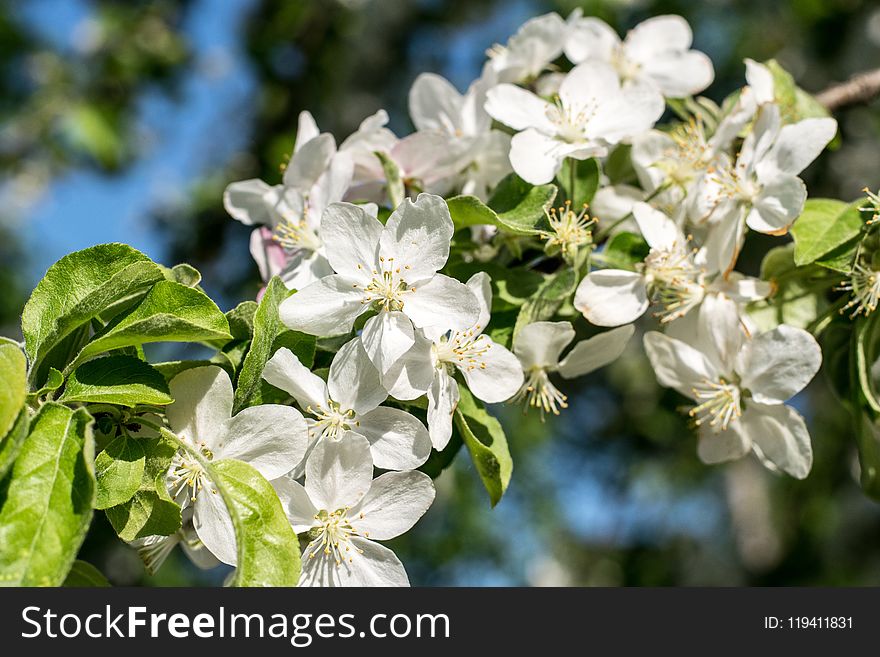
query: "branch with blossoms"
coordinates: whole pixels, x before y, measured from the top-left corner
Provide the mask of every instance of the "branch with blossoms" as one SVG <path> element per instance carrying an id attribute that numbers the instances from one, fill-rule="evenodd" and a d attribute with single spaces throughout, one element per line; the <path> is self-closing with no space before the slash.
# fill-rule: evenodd
<path id="1" fill-rule="evenodd" d="M 0 580 L 15 584 L 97 583 L 104 576 L 75 557 L 97 509 L 154 572 L 178 545 L 198 567 L 234 566 L 228 582 L 242 585 L 360 586 L 409 584 L 404 566 L 382 542 L 408 531 L 434 502 L 433 478 L 464 448 L 494 507 L 511 482 L 513 466 L 504 429 L 489 407 L 512 402 L 545 419 L 569 407 L 566 381 L 598 371 L 640 341 L 659 382 L 685 398 L 699 457 L 709 465 L 752 456 L 774 472 L 801 479 L 808 476 L 814 459 L 806 421 L 790 402 L 823 368 L 854 417 L 864 490 L 880 498 L 880 403 L 871 374 L 880 342 L 880 240 L 875 229 L 880 200 L 809 199 L 800 175 L 836 137 L 837 122 L 775 62 L 745 61 L 745 85 L 719 104 L 699 95 L 715 78 L 711 60 L 691 47 L 691 28 L 678 16 L 652 17 L 621 38 L 604 22 L 575 12 L 566 19 L 552 13 L 527 21 L 506 45 L 492 47 L 481 75 L 463 94 L 434 73 L 419 76 L 408 94 L 414 133 L 400 138 L 387 128 L 387 113 L 379 111 L 339 144 L 304 111 L 280 181 L 245 180 L 229 184 L 222 199 L 231 218 L 251 227 L 250 251 L 266 284 L 259 296 L 224 313 L 201 291 L 199 273 L 187 264 L 165 268 L 125 244 L 100 245 L 65 257 L 48 270 L 21 314 L 24 343 L 0 343 L 0 366 L 8 390 L 0 398 L 0 475 L 8 490 L 0 508 Z M 753 232 L 779 237 L 756 278 L 737 270 L 739 255 Z M 153 363 L 143 349 L 152 342 L 190 342 L 211 350 L 205 359 Z"/>

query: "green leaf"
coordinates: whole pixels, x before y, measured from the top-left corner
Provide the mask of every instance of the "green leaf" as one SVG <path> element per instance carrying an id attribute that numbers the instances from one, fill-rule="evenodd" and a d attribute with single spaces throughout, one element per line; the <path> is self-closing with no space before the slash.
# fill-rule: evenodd
<path id="1" fill-rule="evenodd" d="M 860 238 L 857 237 L 841 245 L 814 262 L 815 264 L 829 270 L 842 274 L 849 275 L 852 271 Z"/>
<path id="2" fill-rule="evenodd" d="M 280 277 L 274 277 L 269 281 L 264 295 L 253 317 L 253 338 L 239 374 L 234 398 L 233 413 L 237 413 L 244 408 L 260 403 L 261 375 L 266 363 L 272 355 L 272 346 L 278 334 L 284 327 L 280 319 L 278 310 L 279 306 L 290 294 Z"/>
<path id="3" fill-rule="evenodd" d="M 514 329 L 514 338 L 522 327 L 532 322 L 549 320 L 560 308 L 570 295 L 574 293 L 578 283 L 577 274 L 573 268 L 565 267 L 554 274 L 547 276 L 539 288 L 522 306 L 519 312 Z"/>
<path id="4" fill-rule="evenodd" d="M 75 560 L 67 576 L 62 585 L 63 587 L 82 588 L 88 588 L 107 587 L 111 586 L 106 577 L 94 566 L 84 561 Z"/>
<path id="5" fill-rule="evenodd" d="M 253 337 L 254 323 L 254 317 L 259 305 L 254 301 L 248 300 L 238 304 L 236 307 L 226 313 L 227 318 L 232 336 L 237 340 L 243 340 L 248 341 Z"/>
<path id="6" fill-rule="evenodd" d="M 377 151 L 375 154 L 380 161 L 384 172 L 387 186 L 387 190 L 392 209 L 398 207 L 403 201 L 405 197 L 405 185 L 398 166 L 386 153 Z"/>
<path id="7" fill-rule="evenodd" d="M 477 225 L 498 225 L 498 215 L 475 196 L 465 195 L 460 195 L 447 199 L 447 203 L 454 226 L 456 230 Z"/>
<path id="8" fill-rule="evenodd" d="M 146 459 L 143 448 L 137 439 L 123 435 L 114 439 L 97 457 L 95 463 L 95 471 L 97 486 L 95 509 L 105 509 L 122 504 L 131 499 L 140 488 L 144 472 Z"/>
<path id="9" fill-rule="evenodd" d="M 812 263 L 859 235 L 863 225 L 857 203 L 849 204 L 833 199 L 809 199 L 805 204 L 803 212 L 790 229 L 795 242 L 794 261 L 796 265 L 801 266 Z"/>
<path id="10" fill-rule="evenodd" d="M 83 364 L 74 370 L 68 380 L 64 392 L 58 401 L 62 402 L 105 403 L 131 407 L 141 404 L 158 405 L 166 405 L 172 402 L 167 383 L 162 374 L 147 363 L 134 357 L 118 355 L 98 358 Z"/>
<path id="11" fill-rule="evenodd" d="M 761 330 L 769 330 L 783 323 L 805 329 L 828 306 L 824 296 L 824 287 L 817 290 L 811 288 L 811 279 L 818 274 L 824 275 L 824 271 L 812 265 L 798 270 L 793 259 L 794 251 L 794 244 L 790 243 L 783 246 L 776 247 L 767 252 L 761 266 L 761 279 L 772 282 L 774 290 L 768 299 L 755 302 L 748 306 L 748 314 L 758 325 Z"/>
<path id="12" fill-rule="evenodd" d="M 164 280 L 155 284 L 141 302 L 129 312 L 107 327 L 105 331 L 95 337 L 80 353 L 74 362 L 79 362 L 106 351 L 123 347 L 163 341 L 178 342 L 209 342 L 213 340 L 230 340 L 229 325 L 226 318 L 213 301 L 200 291 L 174 282 Z"/>
<path id="13" fill-rule="evenodd" d="M 64 384 L 64 378 L 62 373 L 53 367 L 49 367 L 45 383 L 38 389 L 28 395 L 28 400 L 37 400 L 58 389 Z"/>
<path id="14" fill-rule="evenodd" d="M 218 364 L 210 360 L 198 359 L 200 360 L 188 360 L 170 361 L 157 363 L 153 363 L 152 367 L 162 375 L 166 383 L 171 381 L 177 375 L 184 371 L 198 367 L 201 367 Z"/>
<path id="15" fill-rule="evenodd" d="M 27 396 L 27 363 L 25 355 L 18 345 L 7 343 L 0 343 L 0 396 L 0 437 L 4 436 L 11 430 L 25 403 Z"/>
<path id="16" fill-rule="evenodd" d="M 818 118 L 831 116 L 828 110 L 813 97 L 798 86 L 791 74 L 781 67 L 775 59 L 764 61 L 764 65 L 768 67 L 773 77 L 774 99 L 779 106 L 781 117 L 785 123 L 793 123 L 808 118 Z"/>
<path id="17" fill-rule="evenodd" d="M 594 158 L 583 160 L 575 160 L 568 157 L 563 164 L 557 180 L 566 200 L 570 201 L 571 207 L 575 212 L 579 212 L 581 208 L 590 204 L 599 186 L 600 172 L 598 161 Z"/>
<path id="18" fill-rule="evenodd" d="M 105 514 L 116 532 L 123 540 L 128 541 L 152 535 L 171 535 L 181 527 L 181 508 L 171 498 L 167 491 L 165 476 L 177 451 L 176 444 L 162 437 L 154 438 L 138 438 L 137 440 L 145 455 L 144 467 L 138 490 L 131 499 L 125 503 L 105 509 Z"/>
<path id="19" fill-rule="evenodd" d="M 58 586 L 63 582 L 89 527 L 95 493 L 95 479 L 93 470 L 94 452 L 91 416 L 83 409 L 72 410 L 51 401 L 44 405 L 32 421 L 30 433 L 13 467 L 5 501 L 0 512 L 0 584 L 18 586 Z"/>
<path id="20" fill-rule="evenodd" d="M 145 255 L 123 244 L 104 244 L 70 254 L 51 266 L 30 297 L 22 313 L 22 331 L 25 337 L 26 350 L 31 362 L 31 383 L 42 384 L 40 362 L 64 340 L 111 305 L 138 294 L 154 283 L 163 279 L 162 270 Z M 66 362 L 52 364 L 61 370 Z"/>
<path id="21" fill-rule="evenodd" d="M 485 272 L 490 276 L 492 288 L 492 314 L 518 308 L 535 293 L 543 282 L 545 278 L 536 271 L 519 268 L 504 267 L 494 262 L 471 261 L 473 262 L 457 261 L 444 270 L 447 274 L 461 281 L 466 281 L 473 275 L 479 272 Z"/>
<path id="22" fill-rule="evenodd" d="M 557 187 L 552 184 L 534 186 L 524 181 L 515 174 L 509 174 L 497 186 L 487 204 L 498 216 L 498 227 L 512 233 L 526 235 L 541 232 L 535 227 L 546 221 L 545 210 L 550 207 L 557 195 Z"/>
<path id="23" fill-rule="evenodd" d="M 163 268 L 166 279 L 193 288 L 197 287 L 201 281 L 201 276 L 200 272 L 189 264 L 182 263 L 170 268 Z"/>
<path id="24" fill-rule="evenodd" d="M 638 184 L 638 178 L 632 163 L 631 154 L 632 146 L 625 144 L 621 144 L 612 150 L 604 165 L 604 171 L 608 178 L 611 185 Z"/>
<path id="25" fill-rule="evenodd" d="M 20 412 L 15 422 L 10 430 L 0 441 L 0 480 L 3 479 L 15 461 L 27 437 L 30 424 L 30 413 L 25 406 Z"/>
<path id="26" fill-rule="evenodd" d="M 636 264 L 642 262 L 649 253 L 650 248 L 642 236 L 624 231 L 616 234 L 607 242 L 601 254 L 603 264 L 609 268 L 628 270 L 633 271 Z"/>
<path id="27" fill-rule="evenodd" d="M 480 402 L 476 401 L 465 386 L 460 385 L 460 401 L 455 413 L 455 423 L 470 454 L 479 475 L 489 495 L 492 507 L 498 503 L 506 490 L 512 473 L 513 465 L 504 432 L 498 420 L 489 414 Z"/>
<path id="28" fill-rule="evenodd" d="M 211 477 L 223 497 L 232 518 L 235 529 L 237 548 L 237 567 L 234 581 L 236 586 L 248 587 L 261 586 L 295 586 L 299 580 L 300 570 L 300 551 L 297 537 L 272 486 L 252 467 L 244 462 L 232 460 L 221 460 L 211 464 Z"/>

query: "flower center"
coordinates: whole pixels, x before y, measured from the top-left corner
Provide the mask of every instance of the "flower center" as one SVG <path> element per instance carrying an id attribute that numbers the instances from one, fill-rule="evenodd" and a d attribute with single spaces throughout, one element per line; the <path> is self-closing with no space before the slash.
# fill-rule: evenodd
<path id="1" fill-rule="evenodd" d="M 549 246 L 559 246 L 563 257 L 571 256 L 580 246 L 591 243 L 592 239 L 591 228 L 598 220 L 587 215 L 587 207 L 586 203 L 578 214 L 571 210 L 571 201 L 566 201 L 564 206 L 544 211 L 552 231 L 541 231 L 541 237 L 547 240 Z"/>
<path id="2" fill-rule="evenodd" d="M 701 301 L 704 295 L 704 287 L 698 283 L 701 272 L 695 265 L 691 257 L 693 252 L 685 249 L 678 243 L 672 249 L 652 249 L 644 262 L 644 276 L 652 291 L 653 300 L 663 309 L 655 314 L 664 324 L 683 316 Z"/>
<path id="3" fill-rule="evenodd" d="M 549 412 L 555 415 L 559 415 L 560 409 L 568 408 L 567 397 L 552 384 L 545 369 L 537 366 L 529 369 L 526 373 L 526 378 L 523 385 L 514 397 L 513 401 L 525 400 L 525 406 L 540 409 L 542 421 L 545 415 Z"/>
<path id="4" fill-rule="evenodd" d="M 673 140 L 674 145 L 664 151 L 662 157 L 651 165 L 664 173 L 672 183 L 682 187 L 687 187 L 706 167 L 708 163 L 709 150 L 702 122 L 692 117 L 688 121 L 680 124 L 668 133 L 669 137 Z"/>
<path id="5" fill-rule="evenodd" d="M 575 106 L 567 106 L 560 97 L 556 96 L 553 104 L 547 106 L 546 115 L 556 128 L 557 136 L 562 140 L 569 143 L 577 143 L 585 140 L 587 125 L 596 112 L 596 102 Z"/>
<path id="6" fill-rule="evenodd" d="M 409 285 L 402 276 L 402 272 L 410 269 L 409 264 L 403 267 L 395 266 L 393 257 L 386 258 L 379 257 L 383 271 L 372 270 L 372 279 L 366 286 L 354 285 L 356 289 L 360 288 L 364 295 L 361 304 L 376 304 L 377 310 L 392 311 L 401 311 L 404 307 L 405 295 L 414 292 L 416 288 Z"/>
<path id="7" fill-rule="evenodd" d="M 343 433 L 359 425 L 355 411 L 350 409 L 343 411 L 336 402 L 329 400 L 327 407 L 320 405 L 314 407 L 308 406 L 305 410 L 315 417 L 315 421 L 309 432 L 312 436 L 316 434 L 320 437 L 335 439 L 340 437 Z"/>
<path id="8" fill-rule="evenodd" d="M 700 387 L 693 388 L 692 392 L 695 399 L 701 403 L 689 410 L 689 415 L 694 419 L 697 427 L 708 421 L 709 426 L 714 427 L 720 426 L 721 430 L 726 430 L 731 422 L 742 415 L 741 400 L 741 392 L 738 386 L 721 378 L 717 382 L 705 380 Z"/>
<path id="9" fill-rule="evenodd" d="M 628 58 L 623 47 L 619 46 L 613 50 L 611 57 L 611 64 L 618 74 L 622 82 L 635 79 L 638 75 L 642 67 L 639 63 Z"/>
<path id="10" fill-rule="evenodd" d="M 317 533 L 316 540 L 308 554 L 308 558 L 312 559 L 322 552 L 326 555 L 332 557 L 338 567 L 344 561 L 353 562 L 352 548 L 362 555 L 363 551 L 352 545 L 350 539 L 358 534 L 353 528 L 347 516 L 348 507 L 329 513 L 323 510 L 313 517 L 320 525 L 312 531 Z"/>
<path id="11" fill-rule="evenodd" d="M 272 239 L 287 250 L 304 249 L 315 251 L 319 250 L 323 244 L 314 229 L 308 223 L 308 208 L 306 207 L 302 216 L 298 217 L 289 211 L 283 213 L 281 219 L 274 228 L 272 232 Z"/>
<path id="12" fill-rule="evenodd" d="M 860 314 L 868 315 L 876 309 L 880 298 L 880 272 L 866 267 L 860 263 L 855 263 L 849 281 L 841 285 L 838 289 L 851 292 L 853 298 L 841 310 L 841 314 L 850 308 L 854 309 L 850 316 L 853 318 Z"/>
<path id="13" fill-rule="evenodd" d="M 719 185 L 717 196 L 713 201 L 717 204 L 726 199 L 749 205 L 753 204 L 761 190 L 760 185 L 755 181 L 749 179 L 734 167 L 724 167 L 709 171 L 712 175 L 711 179 Z"/>
<path id="14" fill-rule="evenodd" d="M 493 344 L 486 336 L 477 333 L 483 328 L 478 325 L 466 331 L 454 332 L 449 336 L 445 336 L 433 346 L 433 353 L 435 366 L 440 368 L 447 364 L 451 364 L 465 371 L 471 371 L 475 369 L 486 369 L 484 357 Z"/>
<path id="15" fill-rule="evenodd" d="M 185 451 L 179 451 L 174 457 L 168 475 L 170 488 L 173 492 L 173 497 L 176 498 L 190 488 L 190 498 L 194 501 L 203 488 L 206 482 L 210 485 L 210 481 L 200 463 Z M 214 454 L 203 442 L 195 445 L 199 452 L 209 461 L 213 460 Z M 217 490 L 211 489 L 215 494 Z"/>

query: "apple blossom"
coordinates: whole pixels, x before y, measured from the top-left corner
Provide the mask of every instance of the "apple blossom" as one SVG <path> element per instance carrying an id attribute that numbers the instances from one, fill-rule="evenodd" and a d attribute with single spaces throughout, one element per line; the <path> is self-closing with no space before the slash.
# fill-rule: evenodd
<path id="1" fill-rule="evenodd" d="M 431 478 L 419 471 L 389 472 L 373 480 L 369 443 L 361 436 L 353 435 L 341 441 L 323 441 L 316 446 L 306 464 L 304 485 L 287 476 L 273 482 L 295 532 L 311 539 L 302 554 L 303 566 L 299 586 L 410 586 L 405 569 L 393 552 L 375 541 L 391 539 L 409 530 L 432 504 L 435 493 Z"/>
<path id="2" fill-rule="evenodd" d="M 407 199 L 393 212 L 384 226 L 360 207 L 343 203 L 331 205 L 325 213 L 320 229 L 327 242 L 325 248 L 328 260 L 335 273 L 325 277 L 301 290 L 283 302 L 280 307 L 281 319 L 289 328 L 320 336 L 340 335 L 351 331 L 355 318 L 370 310 L 378 312 L 366 321 L 361 336 L 364 347 L 379 371 L 384 375 L 415 342 L 414 329 L 441 325 L 463 330 L 473 325 L 479 314 L 479 303 L 466 285 L 437 272 L 446 262 L 454 229 L 446 203 L 441 197 L 421 193 L 415 202 Z"/>
<path id="3" fill-rule="evenodd" d="M 813 462 L 810 439 L 803 417 L 784 403 L 807 385 L 821 366 L 821 350 L 812 335 L 801 329 L 783 325 L 753 337 L 743 329 L 735 303 L 722 297 L 706 298 L 701 308 L 697 333 L 690 344 L 657 332 L 648 332 L 644 338 L 644 345 L 659 382 L 694 400 L 697 404 L 688 412 L 699 429 L 698 453 L 703 462 L 714 463 L 737 459 L 752 451 L 770 468 L 783 471 L 797 478 L 805 478 Z"/>
<path id="4" fill-rule="evenodd" d="M 167 407 L 166 414 L 170 428 L 178 437 L 209 461 L 231 458 L 247 462 L 270 481 L 288 473 L 303 459 L 308 441 L 308 429 L 303 416 L 295 409 L 280 405 L 268 404 L 247 408 L 232 417 L 233 388 L 227 372 L 218 366 L 204 366 L 183 371 L 171 380 L 169 388 L 175 401 Z M 223 500 L 199 461 L 184 450 L 175 456 L 167 476 L 168 485 L 172 495 L 181 506 L 193 506 L 192 522 L 196 533 L 207 549 L 222 562 L 236 565 L 236 549 L 232 522 Z"/>
<path id="5" fill-rule="evenodd" d="M 567 408 L 567 397 L 550 381 L 549 374 L 557 373 L 566 380 L 582 376 L 613 362 L 620 356 L 634 331 L 633 325 L 622 326 L 580 341 L 560 360 L 561 352 L 574 340 L 576 333 L 570 322 L 564 321 L 557 322 L 539 321 L 524 326 L 514 339 L 513 351 L 519 360 L 525 374 L 525 380 L 514 400 L 525 400 L 527 408 L 539 408 L 542 419 L 548 411 L 558 416 L 560 408 Z"/>
<path id="6" fill-rule="evenodd" d="M 710 59 L 701 52 L 690 49 L 693 37 L 690 27 L 682 17 L 673 15 L 651 17 L 630 30 L 622 42 L 615 31 L 603 21 L 594 17 L 580 17 L 573 21 L 566 40 L 564 50 L 569 60 L 576 64 L 588 61 L 601 61 L 611 65 L 624 83 L 645 82 L 655 85 L 666 97 L 681 97 L 696 94 L 710 85 L 715 73 Z"/>
<path id="7" fill-rule="evenodd" d="M 370 361 L 359 339 L 355 338 L 344 345 L 335 356 L 331 364 L 327 382 L 308 370 L 291 351 L 285 348 L 279 349 L 266 364 L 262 377 L 267 381 L 290 394 L 304 412 L 311 416 L 307 420 L 311 451 L 324 440 L 345 440 L 354 435 L 363 435 L 370 443 L 373 463 L 378 467 L 397 470 L 417 468 L 428 458 L 431 445 L 427 430 L 415 417 L 402 410 L 379 406 L 387 397 L 378 372 Z"/>
<path id="8" fill-rule="evenodd" d="M 427 392 L 428 400 L 428 423 L 431 440 L 435 449 L 442 450 L 448 443 L 452 434 L 452 417 L 460 397 L 458 385 L 453 376 L 456 369 L 460 372 L 474 396 L 488 403 L 497 403 L 505 401 L 514 395 L 523 383 L 523 374 L 519 361 L 512 353 L 483 333 L 489 323 L 492 298 L 490 280 L 487 274 L 481 272 L 471 277 L 466 283 L 479 301 L 480 313 L 476 323 L 465 331 L 443 326 L 436 326 L 424 329 L 417 337 L 414 345 L 387 373 L 384 382 L 390 393 L 398 399 L 413 399 Z"/>
<path id="9" fill-rule="evenodd" d="M 622 87 L 614 70 L 607 64 L 600 62 L 587 62 L 572 69 L 561 83 L 558 96 L 553 104 L 524 89 L 511 84 L 501 84 L 489 90 L 485 109 L 492 117 L 518 131 L 511 141 L 510 161 L 517 174 L 531 184 L 545 184 L 552 180 L 565 158 L 582 159 L 606 155 L 610 146 L 627 140 L 651 128 L 660 117 L 664 108 L 663 97 L 653 86 L 635 83 Z"/>

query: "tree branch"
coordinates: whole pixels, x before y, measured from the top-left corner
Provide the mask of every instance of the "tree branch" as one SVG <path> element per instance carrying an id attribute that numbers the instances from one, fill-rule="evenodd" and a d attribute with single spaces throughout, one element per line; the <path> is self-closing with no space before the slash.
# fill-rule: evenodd
<path id="1" fill-rule="evenodd" d="M 852 105 L 869 102 L 880 95 L 880 68 L 856 75 L 846 82 L 830 86 L 815 96 L 819 103 L 831 111 Z"/>

